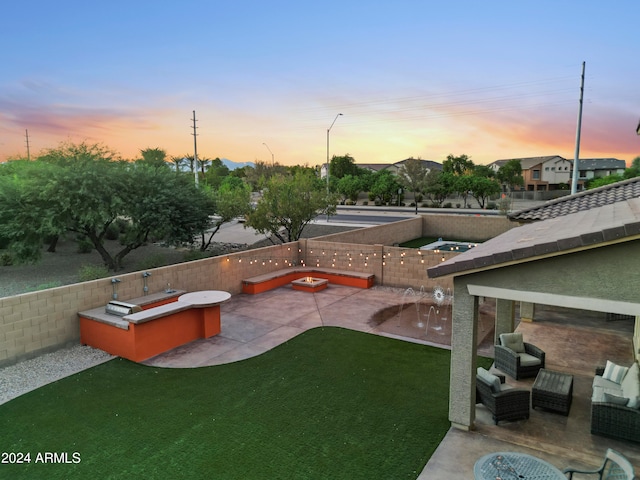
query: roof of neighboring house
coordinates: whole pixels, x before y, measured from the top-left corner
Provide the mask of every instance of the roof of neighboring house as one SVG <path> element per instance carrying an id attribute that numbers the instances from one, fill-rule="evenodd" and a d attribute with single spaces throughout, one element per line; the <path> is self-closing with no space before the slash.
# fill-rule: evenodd
<path id="1" fill-rule="evenodd" d="M 433 169 L 442 170 L 443 166 L 442 164 L 431 160 L 417 159 L 420 160 L 428 169 L 433 170 Z M 407 159 L 397 162 L 392 165 L 398 166 L 398 167 L 403 165 L 409 160 L 413 158 L 407 158 Z"/>
<path id="2" fill-rule="evenodd" d="M 379 171 L 387 168 L 391 166 L 393 164 L 388 164 L 368 163 L 355 163 L 358 167 L 374 171 Z"/>
<path id="3" fill-rule="evenodd" d="M 520 161 L 523 170 L 527 170 L 539 164 L 541 164 L 554 159 L 567 160 L 562 157 L 558 155 L 553 155 L 549 156 L 532 157 L 522 158 L 518 158 L 497 160 L 488 165 L 496 165 L 499 167 L 503 165 L 511 160 L 515 159 Z"/>
<path id="4" fill-rule="evenodd" d="M 516 227 L 453 258 L 427 270 L 428 276 L 432 278 L 490 268 L 507 263 L 519 262 L 581 248 L 592 248 L 602 243 L 640 236 L 640 178 L 636 178 L 548 202 L 541 206 L 515 213 L 514 218 L 523 213 L 538 210 L 538 214 L 535 219 L 542 220 Z"/>
<path id="5" fill-rule="evenodd" d="M 542 205 L 515 212 L 508 215 L 509 219 L 514 221 L 525 222 L 544 220 L 566 215 L 580 211 L 588 210 L 597 207 L 634 198 L 640 197 L 640 177 L 635 177 L 627 180 L 580 192 L 574 195 L 570 195 L 546 202 Z"/>
<path id="6" fill-rule="evenodd" d="M 626 161 L 614 158 L 594 158 L 590 159 L 579 159 L 579 169 L 584 170 L 613 169 L 626 169 Z"/>

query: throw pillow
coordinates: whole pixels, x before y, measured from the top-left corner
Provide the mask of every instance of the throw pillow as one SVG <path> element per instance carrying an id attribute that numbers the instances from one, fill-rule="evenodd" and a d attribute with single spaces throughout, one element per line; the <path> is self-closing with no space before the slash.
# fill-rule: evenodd
<path id="1" fill-rule="evenodd" d="M 607 360 L 604 373 L 603 374 L 603 378 L 611 381 L 618 384 L 621 384 L 628 370 L 628 367 L 619 366 L 612 362 Z"/>
<path id="2" fill-rule="evenodd" d="M 522 333 L 508 333 L 506 334 L 501 334 L 500 339 L 502 346 L 509 348 L 517 353 L 525 353 L 525 350 Z"/>
<path id="3" fill-rule="evenodd" d="M 621 383 L 622 390 L 623 396 L 629 398 L 633 398 L 640 395 L 640 370 L 637 363 L 634 363 L 628 370 L 624 378 Z"/>
<path id="4" fill-rule="evenodd" d="M 618 405 L 626 406 L 629 402 L 630 399 L 610 394 L 605 392 L 604 395 L 604 400 L 606 403 L 610 403 Z"/>

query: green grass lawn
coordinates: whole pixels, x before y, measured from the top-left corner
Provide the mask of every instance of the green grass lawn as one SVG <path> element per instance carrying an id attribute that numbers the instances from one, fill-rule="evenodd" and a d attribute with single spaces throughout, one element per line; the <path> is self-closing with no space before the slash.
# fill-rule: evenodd
<path id="1" fill-rule="evenodd" d="M 190 369 L 165 369 L 140 365 L 118 358 L 36 390 L 0 406 L 0 452 L 30 453 L 31 463 L 16 465 L 0 464 L 0 478 L 94 479 L 115 478 L 167 479 L 172 478 L 216 479 L 415 479 L 449 428 L 447 417 L 450 351 L 335 327 L 313 329 L 260 356 L 227 365 Z M 48 452 L 67 453 L 69 462 L 80 459 L 79 463 L 35 463 Z M 490 359 L 479 359 L 479 365 L 490 366 Z"/>

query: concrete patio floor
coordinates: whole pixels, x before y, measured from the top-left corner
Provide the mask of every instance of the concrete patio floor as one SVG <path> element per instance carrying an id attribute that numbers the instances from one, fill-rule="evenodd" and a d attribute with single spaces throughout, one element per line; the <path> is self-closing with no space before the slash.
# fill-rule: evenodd
<path id="1" fill-rule="evenodd" d="M 531 410 L 531 419 L 494 425 L 489 412 L 481 405 L 476 406 L 476 428 L 472 431 L 450 430 L 418 478 L 422 480 L 438 478 L 473 479 L 473 465 L 482 455 L 497 451 L 517 451 L 543 458 L 560 469 L 570 466 L 593 468 L 599 466 L 607 448 L 614 448 L 628 457 L 640 473 L 640 445 L 591 435 L 589 429 L 591 384 L 595 366 L 604 364 L 608 359 L 624 365 L 632 363 L 631 340 L 633 325 L 630 321 L 606 322 L 602 315 L 585 312 L 546 310 L 538 309 L 534 323 L 519 323 L 517 330 L 523 332 L 526 340 L 546 350 L 547 368 L 574 374 L 574 390 L 571 411 L 567 417 L 543 410 Z M 185 368 L 229 363 L 258 355 L 292 338 L 310 328 L 325 326 L 336 326 L 446 348 L 450 341 L 450 321 L 443 321 L 448 304 L 435 305 L 433 310 L 423 305 L 415 306 L 418 296 L 427 300 L 429 296 L 401 289 L 377 288 L 367 290 L 332 285 L 319 293 L 307 293 L 284 287 L 257 295 L 236 294 L 222 306 L 222 332 L 218 336 L 189 343 L 144 362 L 149 365 L 178 368 Z M 481 308 L 479 330 L 479 353 L 493 357 L 493 305 L 489 302 Z M 517 382 L 507 376 L 507 384 L 531 389 L 534 378 Z"/>

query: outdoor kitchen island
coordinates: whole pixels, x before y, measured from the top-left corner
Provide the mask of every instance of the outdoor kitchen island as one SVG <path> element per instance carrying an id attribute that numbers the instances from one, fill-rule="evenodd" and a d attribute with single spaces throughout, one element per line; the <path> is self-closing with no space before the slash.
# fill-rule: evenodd
<path id="1" fill-rule="evenodd" d="M 220 304 L 228 300 L 231 296 L 228 292 L 212 290 L 186 293 L 182 292 L 170 292 L 145 296 L 125 302 L 111 302 L 106 306 L 78 313 L 80 321 L 80 337 L 81 343 L 133 361 L 140 362 L 179 346 L 201 338 L 208 338 L 220 333 Z M 148 303 L 153 295 L 154 303 Z"/>

